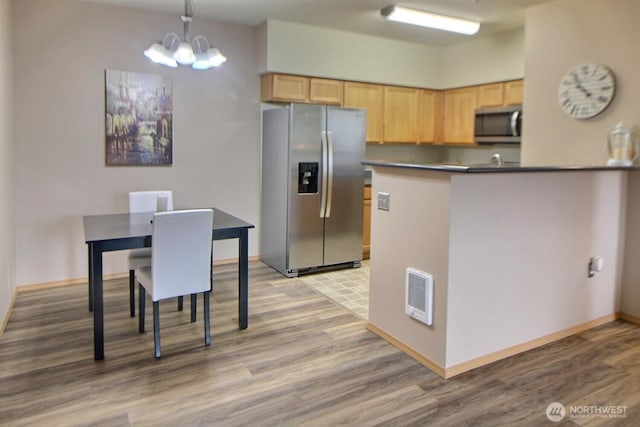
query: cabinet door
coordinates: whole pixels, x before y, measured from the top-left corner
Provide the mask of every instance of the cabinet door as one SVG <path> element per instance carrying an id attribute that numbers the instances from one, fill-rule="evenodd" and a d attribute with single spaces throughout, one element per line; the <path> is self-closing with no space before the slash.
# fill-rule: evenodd
<path id="1" fill-rule="evenodd" d="M 503 83 L 496 83 L 494 84 L 482 85 L 477 87 L 477 95 L 478 99 L 477 107 L 499 107 L 503 105 L 504 99 L 504 87 Z"/>
<path id="2" fill-rule="evenodd" d="M 504 105 L 523 104 L 523 80 L 517 80 L 504 83 L 505 88 Z"/>
<path id="3" fill-rule="evenodd" d="M 313 103 L 329 104 L 338 105 L 342 105 L 343 101 L 343 96 L 344 82 L 337 80 L 322 79 L 314 78 L 310 78 L 309 83 L 309 101 Z"/>
<path id="4" fill-rule="evenodd" d="M 344 82 L 344 107 L 361 108 L 367 110 L 367 129 L 366 142 L 382 142 L 383 128 L 383 87 L 379 85 L 363 83 L 349 82 Z"/>
<path id="5" fill-rule="evenodd" d="M 445 91 L 444 98 L 444 126 L 443 133 L 444 143 L 463 144 L 472 144 L 474 131 L 474 111 L 476 107 L 476 88 L 473 87 L 450 90 Z"/>
<path id="6" fill-rule="evenodd" d="M 435 91 L 427 90 L 421 90 L 419 96 L 419 115 L 418 119 L 419 139 L 419 143 L 432 143 L 436 142 L 436 123 L 438 115 L 436 112 L 436 97 L 437 93 Z"/>
<path id="7" fill-rule="evenodd" d="M 370 231 L 371 225 L 371 187 L 365 187 L 364 192 L 363 224 L 363 259 L 369 259 L 370 251 L 370 239 L 371 235 Z"/>
<path id="8" fill-rule="evenodd" d="M 384 93 L 384 134 L 383 141 L 397 143 L 417 143 L 419 139 L 418 130 L 418 109 L 420 89 L 401 87 L 385 86 Z"/>
<path id="9" fill-rule="evenodd" d="M 308 102 L 309 86 L 309 79 L 305 77 L 299 76 L 279 74 L 266 74 L 261 77 L 261 101 Z"/>

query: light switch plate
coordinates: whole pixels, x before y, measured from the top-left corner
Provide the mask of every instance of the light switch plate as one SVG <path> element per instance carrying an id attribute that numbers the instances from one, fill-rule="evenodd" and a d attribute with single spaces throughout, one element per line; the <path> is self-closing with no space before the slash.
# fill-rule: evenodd
<path id="1" fill-rule="evenodd" d="M 378 192 L 378 209 L 380 210 L 384 210 L 389 211 L 390 209 L 390 194 L 385 192 Z"/>

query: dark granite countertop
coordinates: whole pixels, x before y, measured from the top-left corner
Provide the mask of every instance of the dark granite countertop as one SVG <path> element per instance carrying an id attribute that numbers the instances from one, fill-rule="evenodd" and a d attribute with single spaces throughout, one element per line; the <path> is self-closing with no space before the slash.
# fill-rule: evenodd
<path id="1" fill-rule="evenodd" d="M 490 164 L 475 164 L 461 165 L 441 163 L 426 163 L 407 161 L 384 160 L 363 160 L 362 164 L 366 166 L 379 166 L 403 168 L 448 172 L 467 173 L 503 173 L 526 172 L 549 172 L 572 171 L 601 171 L 624 170 L 640 170 L 640 166 L 636 165 L 628 167 L 620 166 L 582 166 L 578 165 L 558 166 L 521 166 L 517 163 L 513 164 L 508 163 L 502 166 Z"/>

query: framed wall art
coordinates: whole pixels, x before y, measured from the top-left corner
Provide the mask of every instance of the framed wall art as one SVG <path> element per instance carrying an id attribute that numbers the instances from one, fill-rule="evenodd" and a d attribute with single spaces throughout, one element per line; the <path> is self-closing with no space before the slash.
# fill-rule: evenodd
<path id="1" fill-rule="evenodd" d="M 165 76 L 124 71 L 106 70 L 105 77 L 106 100 L 105 117 L 106 165 L 163 166 L 172 164 L 173 143 L 172 134 L 172 82 L 170 77 Z"/>

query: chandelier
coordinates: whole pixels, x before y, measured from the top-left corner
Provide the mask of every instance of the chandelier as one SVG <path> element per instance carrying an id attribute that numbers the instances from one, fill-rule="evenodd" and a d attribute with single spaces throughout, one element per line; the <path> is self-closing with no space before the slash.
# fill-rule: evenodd
<path id="1" fill-rule="evenodd" d="M 185 65 L 190 65 L 193 69 L 202 70 L 213 67 L 217 67 L 226 62 L 227 58 L 216 48 L 212 47 L 207 38 L 203 36 L 199 35 L 190 40 L 188 32 L 190 23 L 193 18 L 193 9 L 191 0 L 185 0 L 185 13 L 181 17 L 184 27 L 184 37 L 183 41 L 175 32 L 167 32 L 160 43 L 153 43 L 149 48 L 144 51 L 144 55 L 155 63 L 176 68 L 178 64 Z"/>

